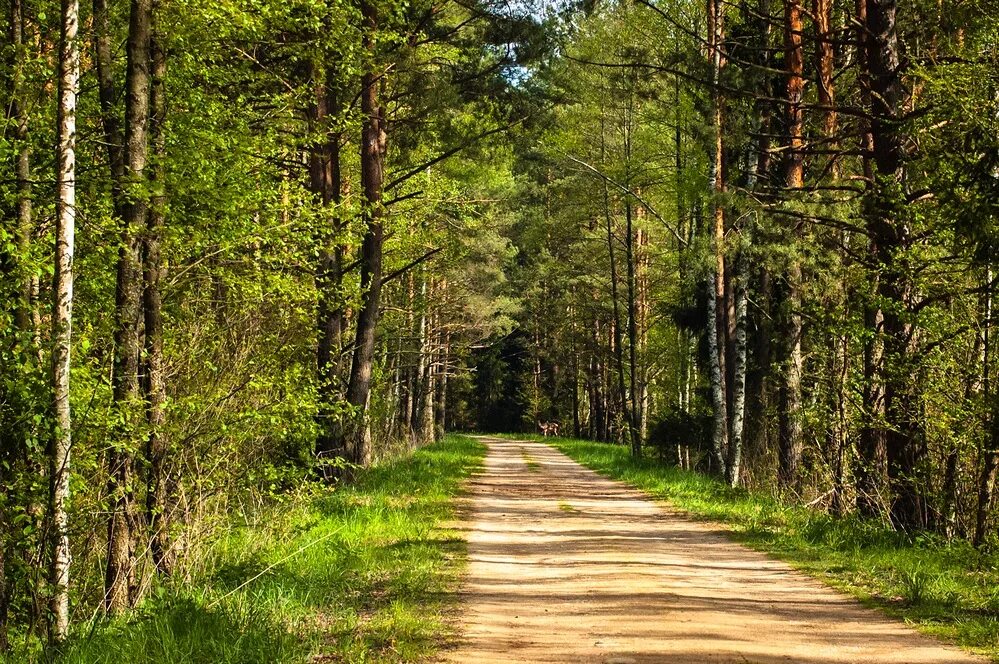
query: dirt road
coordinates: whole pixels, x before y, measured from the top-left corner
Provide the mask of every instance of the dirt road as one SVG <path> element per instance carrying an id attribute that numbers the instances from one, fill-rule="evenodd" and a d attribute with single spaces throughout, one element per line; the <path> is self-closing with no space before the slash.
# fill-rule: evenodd
<path id="1" fill-rule="evenodd" d="M 931 640 L 762 554 L 730 541 L 715 527 L 683 518 L 619 483 L 599 476 L 543 444 L 485 439 L 490 448 L 483 472 L 473 484 L 473 511 L 468 527 L 470 567 L 462 598 L 463 642 L 445 658 L 465 664 L 493 662 L 588 662 L 614 664 L 661 662 L 673 664 L 730 663 L 956 664 L 982 661 Z"/>

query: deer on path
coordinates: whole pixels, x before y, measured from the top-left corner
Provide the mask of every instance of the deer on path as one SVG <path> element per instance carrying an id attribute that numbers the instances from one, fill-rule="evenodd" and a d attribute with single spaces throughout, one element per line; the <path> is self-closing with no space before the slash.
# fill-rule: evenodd
<path id="1" fill-rule="evenodd" d="M 544 437 L 548 437 L 550 435 L 555 436 L 559 436 L 559 424 L 556 422 L 539 422 L 538 425 L 540 431 Z"/>

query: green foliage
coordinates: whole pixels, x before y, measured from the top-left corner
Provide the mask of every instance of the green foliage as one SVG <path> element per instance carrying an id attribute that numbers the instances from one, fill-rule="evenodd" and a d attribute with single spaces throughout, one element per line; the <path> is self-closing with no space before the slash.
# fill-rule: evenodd
<path id="1" fill-rule="evenodd" d="M 199 564 L 190 579 L 176 579 L 162 587 L 129 618 L 111 622 L 96 620 L 78 625 L 73 637 L 54 660 L 67 663 L 174 662 L 233 663 L 305 662 L 331 658 L 340 661 L 413 661 L 431 655 L 449 638 L 456 583 L 464 561 L 463 541 L 449 526 L 465 479 L 477 468 L 484 449 L 478 441 L 456 435 L 405 458 L 362 471 L 354 484 L 333 488 L 306 484 L 282 502 L 244 511 L 242 522 L 231 522 L 198 552 Z"/>

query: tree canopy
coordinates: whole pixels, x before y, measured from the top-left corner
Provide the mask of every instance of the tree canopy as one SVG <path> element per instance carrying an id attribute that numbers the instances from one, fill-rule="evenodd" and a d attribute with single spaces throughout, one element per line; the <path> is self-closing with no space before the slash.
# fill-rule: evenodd
<path id="1" fill-rule="evenodd" d="M 886 521 L 905 534 L 931 533 L 988 547 L 996 543 L 994 487 L 999 459 L 999 406 L 991 325 L 999 240 L 999 10 L 991 0 L 898 3 L 894 0 L 613 1 L 539 5 L 447 0 L 268 0 L 205 2 L 186 0 L 5 0 L 5 35 L 0 52 L 0 565 L 0 652 L 59 643 L 93 614 L 124 615 L 192 565 L 216 522 L 247 504 L 275 500 L 305 481 L 341 487 L 361 468 L 440 438 L 445 430 L 535 431 L 551 421 L 577 436 L 629 445 L 632 455 L 651 457 L 830 512 Z"/>

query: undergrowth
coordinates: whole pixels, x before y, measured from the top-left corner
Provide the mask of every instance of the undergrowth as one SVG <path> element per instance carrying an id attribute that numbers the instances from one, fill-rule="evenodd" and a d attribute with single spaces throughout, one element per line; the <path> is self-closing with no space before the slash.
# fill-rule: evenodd
<path id="1" fill-rule="evenodd" d="M 465 478 L 478 466 L 485 448 L 470 437 L 448 436 L 444 441 L 420 450 L 411 456 L 364 471 L 353 484 L 334 489 L 319 485 L 305 486 L 287 501 L 253 515 L 252 523 L 237 524 L 213 545 L 195 578 L 163 587 L 127 619 L 82 623 L 62 650 L 47 657 L 69 664 L 131 664 L 135 663 L 218 664 L 231 663 L 415 661 L 432 655 L 450 635 L 449 617 L 465 554 L 463 539 L 445 523 L 455 516 L 455 502 Z"/>

